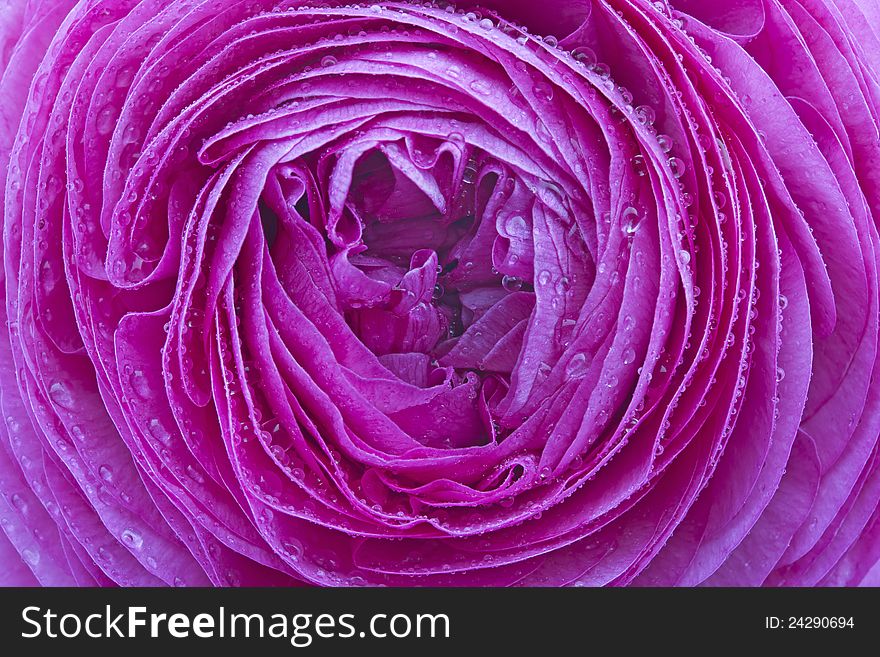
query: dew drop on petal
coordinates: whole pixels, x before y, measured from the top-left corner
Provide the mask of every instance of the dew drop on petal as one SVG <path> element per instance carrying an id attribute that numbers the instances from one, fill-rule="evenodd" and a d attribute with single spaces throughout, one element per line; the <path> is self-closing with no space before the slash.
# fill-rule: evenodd
<path id="1" fill-rule="evenodd" d="M 205 480 L 204 476 L 194 467 L 192 465 L 188 465 L 185 469 L 186 474 L 190 477 L 189 478 L 198 484 L 204 484 Z"/>
<path id="2" fill-rule="evenodd" d="M 553 100 L 554 94 L 553 87 L 548 83 L 542 81 L 536 84 L 533 89 L 533 93 L 537 99 L 543 102 L 549 102 Z"/>
<path id="3" fill-rule="evenodd" d="M 143 545 L 143 536 L 134 530 L 129 528 L 122 531 L 121 538 L 124 543 L 134 549 L 140 549 Z"/>
<path id="4" fill-rule="evenodd" d="M 638 229 L 642 219 L 637 209 L 631 206 L 629 206 L 623 210 L 621 217 L 621 228 L 624 233 L 629 236 L 635 234 Z"/>
<path id="5" fill-rule="evenodd" d="M 652 125 L 656 119 L 655 111 L 649 105 L 643 105 L 638 107 L 634 111 L 635 117 L 639 124 L 646 126 Z"/>
<path id="6" fill-rule="evenodd" d="M 582 353 L 578 353 L 572 357 L 566 366 L 566 375 L 571 378 L 580 378 L 586 375 L 587 371 L 586 356 Z"/>
<path id="7" fill-rule="evenodd" d="M 597 63 L 597 58 L 595 52 L 591 49 L 587 47 L 578 47 L 572 51 L 572 55 L 576 62 L 585 67 L 591 67 Z"/>
<path id="8" fill-rule="evenodd" d="M 33 567 L 38 565 L 40 561 L 40 555 L 38 551 L 27 548 L 22 550 L 21 555 L 24 560 L 28 564 Z"/>
<path id="9" fill-rule="evenodd" d="M 146 377 L 142 370 L 135 370 L 130 377 L 130 381 L 133 391 L 142 399 L 146 399 L 151 398 L 152 390 Z"/>
<path id="10" fill-rule="evenodd" d="M 150 433 L 154 438 L 167 445 L 171 442 L 171 435 L 159 419 L 153 417 L 148 424 L 148 429 Z"/>
<path id="11" fill-rule="evenodd" d="M 283 543 L 284 549 L 291 560 L 296 561 L 303 555 L 303 546 L 297 541 L 290 539 Z"/>
<path id="12" fill-rule="evenodd" d="M 661 149 L 665 153 L 669 153 L 672 149 L 674 143 L 671 137 L 665 134 L 661 134 L 657 136 L 657 142 Z"/>
<path id="13" fill-rule="evenodd" d="M 668 160 L 668 164 L 672 173 L 674 177 L 679 178 L 684 174 L 685 170 L 685 165 L 684 161 L 677 157 L 670 157 Z"/>
<path id="14" fill-rule="evenodd" d="M 526 220 L 520 214 L 513 214 L 506 219 L 503 226 L 503 229 L 507 236 L 525 239 L 531 234 Z"/>
<path id="15" fill-rule="evenodd" d="M 537 137 L 543 142 L 547 144 L 552 143 L 553 139 L 544 121 L 539 118 L 535 120 L 535 129 Z"/>
<path id="16" fill-rule="evenodd" d="M 106 105 L 97 112 L 95 127 L 98 133 L 102 135 L 107 135 L 111 133 L 116 123 L 115 115 L 115 111 L 112 105 Z"/>
<path id="17" fill-rule="evenodd" d="M 523 285 L 523 280 L 518 277 L 505 275 L 502 279 L 502 286 L 506 291 L 511 292 L 515 292 L 521 290 Z"/>
<path id="18" fill-rule="evenodd" d="M 48 392 L 50 397 L 55 404 L 65 409 L 70 410 L 74 409 L 75 403 L 70 390 L 66 384 L 60 381 L 52 383 Z"/>
<path id="19" fill-rule="evenodd" d="M 473 91 L 481 95 L 486 96 L 491 95 L 492 90 L 488 83 L 481 80 L 473 80 L 469 86 Z"/>
<path id="20" fill-rule="evenodd" d="M 607 81 L 610 77 L 611 74 L 609 66 L 605 63 L 599 62 L 592 66 L 592 71 L 603 81 Z"/>

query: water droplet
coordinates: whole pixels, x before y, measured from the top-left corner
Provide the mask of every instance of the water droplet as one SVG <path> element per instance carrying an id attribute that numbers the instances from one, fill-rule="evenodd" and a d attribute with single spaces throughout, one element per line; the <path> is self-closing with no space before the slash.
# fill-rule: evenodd
<path id="1" fill-rule="evenodd" d="M 328 56 L 323 57 L 321 61 L 321 66 L 325 68 L 329 67 L 334 66 L 339 62 L 335 57 L 331 55 L 326 55 Z"/>
<path id="2" fill-rule="evenodd" d="M 515 292 L 521 290 L 523 285 L 523 280 L 518 277 L 505 275 L 502 279 L 502 287 L 509 292 Z"/>
<path id="3" fill-rule="evenodd" d="M 585 67 L 589 67 L 594 66 L 597 62 L 596 54 L 592 49 L 585 47 L 580 47 L 572 50 L 572 55 L 577 63 Z"/>
<path id="4" fill-rule="evenodd" d="M 467 185 L 472 185 L 476 181 L 477 175 L 477 170 L 473 164 L 468 163 L 463 172 L 462 178 L 462 182 Z"/>
<path id="5" fill-rule="evenodd" d="M 569 361 L 566 367 L 566 375 L 571 378 L 580 378 L 586 375 L 587 369 L 586 356 L 582 353 L 578 353 Z"/>
<path id="6" fill-rule="evenodd" d="M 55 404 L 65 409 L 70 410 L 74 408 L 75 404 L 72 394 L 66 385 L 62 382 L 56 380 L 50 387 L 48 392 L 50 397 Z"/>
<path id="7" fill-rule="evenodd" d="M 679 253 L 679 258 L 680 262 L 684 265 L 688 265 L 691 260 L 691 254 L 689 251 L 682 249 Z"/>
<path id="8" fill-rule="evenodd" d="M 557 185 L 542 180 L 538 187 L 538 199 L 552 210 L 559 212 L 565 212 L 565 204 L 563 192 Z"/>
<path id="9" fill-rule="evenodd" d="M 656 119 L 656 114 L 652 107 L 645 105 L 641 105 L 634 110 L 634 114 L 638 123 L 644 126 L 652 125 Z"/>
<path id="10" fill-rule="evenodd" d="M 17 494 L 13 494 L 10 499 L 14 506 L 22 513 L 26 513 L 28 507 L 27 503 L 21 496 Z"/>
<path id="11" fill-rule="evenodd" d="M 152 390 L 146 377 L 142 370 L 135 370 L 130 377 L 130 381 L 133 391 L 142 399 L 147 399 L 151 397 Z"/>
<path id="12" fill-rule="evenodd" d="M 107 135 L 111 133 L 116 123 L 115 112 L 113 106 L 108 104 L 102 107 L 97 113 L 95 127 L 99 134 L 103 135 Z"/>
<path id="13" fill-rule="evenodd" d="M 668 164 L 674 177 L 679 178 L 684 174 L 686 167 L 684 161 L 677 157 L 670 157 L 668 160 Z"/>
<path id="14" fill-rule="evenodd" d="M 643 177 L 647 174 L 644 155 L 640 154 L 636 154 L 632 159 L 633 167 L 636 173 L 639 177 Z"/>
<path id="15" fill-rule="evenodd" d="M 526 221 L 521 215 L 515 214 L 508 217 L 504 223 L 503 228 L 506 235 L 510 237 L 525 239 L 530 236 L 530 231 Z"/>
<path id="16" fill-rule="evenodd" d="M 150 433 L 154 438 L 167 445 L 171 443 L 171 435 L 158 418 L 154 418 L 149 421 L 148 428 Z"/>
<path id="17" fill-rule="evenodd" d="M 537 99 L 544 102 L 550 103 L 554 96 L 554 91 L 552 85 L 542 81 L 536 84 L 533 88 L 533 92 Z"/>
<path id="18" fill-rule="evenodd" d="M 777 367 L 776 374 L 776 378 L 777 382 L 781 382 L 785 377 L 786 373 L 782 367 Z"/>
<path id="19" fill-rule="evenodd" d="M 550 283 L 552 276 L 550 272 L 546 270 L 544 270 L 539 273 L 538 280 L 539 284 L 546 285 Z"/>
<path id="20" fill-rule="evenodd" d="M 672 138 L 665 134 L 661 134 L 657 136 L 657 142 L 661 149 L 665 153 L 669 153 L 672 149 L 674 143 Z"/>
<path id="21" fill-rule="evenodd" d="M 27 548 L 21 551 L 21 555 L 25 562 L 27 562 L 31 566 L 38 566 L 40 559 L 40 555 L 37 551 Z"/>
<path id="22" fill-rule="evenodd" d="M 488 18 L 483 18 L 479 23 L 480 27 L 485 30 L 492 30 L 495 26 L 492 20 Z"/>
<path id="23" fill-rule="evenodd" d="M 482 95 L 487 96 L 491 95 L 492 90 L 488 83 L 481 80 L 473 80 L 469 85 L 471 89 L 477 93 Z"/>
<path id="24" fill-rule="evenodd" d="M 205 484 L 205 478 L 196 468 L 191 465 L 186 465 L 185 471 L 189 478 L 198 484 Z"/>
<path id="25" fill-rule="evenodd" d="M 631 206 L 629 206 L 623 210 L 621 217 L 621 229 L 627 236 L 631 236 L 637 231 L 642 219 L 637 209 Z"/>
<path id="26" fill-rule="evenodd" d="M 624 350 L 622 357 L 623 363 L 626 365 L 632 364 L 635 360 L 636 356 L 635 350 L 631 347 L 629 347 Z"/>
<path id="27" fill-rule="evenodd" d="M 297 541 L 293 540 L 289 540 L 283 544 L 283 546 L 288 555 L 293 561 L 297 561 L 303 554 L 303 548 L 301 544 Z"/>
<path id="28" fill-rule="evenodd" d="M 547 144 L 552 143 L 553 139 L 548 128 L 542 119 L 538 118 L 535 121 L 535 129 L 537 137 L 543 142 Z"/>
<path id="29" fill-rule="evenodd" d="M 127 545 L 137 550 L 143 546 L 143 538 L 139 533 L 132 529 L 126 529 L 122 531 L 121 536 L 122 541 Z"/>
<path id="30" fill-rule="evenodd" d="M 103 465 L 99 467 L 99 476 L 106 482 L 110 483 L 113 479 L 113 472 L 111 468 L 107 465 Z"/>
<path id="31" fill-rule="evenodd" d="M 128 65 L 120 68 L 116 76 L 116 86 L 121 88 L 129 86 L 133 78 L 137 68 L 133 65 Z"/>
<path id="32" fill-rule="evenodd" d="M 600 80 L 605 81 L 609 80 L 611 74 L 609 66 L 607 64 L 599 62 L 592 66 L 592 70 L 594 74 L 600 78 Z"/>

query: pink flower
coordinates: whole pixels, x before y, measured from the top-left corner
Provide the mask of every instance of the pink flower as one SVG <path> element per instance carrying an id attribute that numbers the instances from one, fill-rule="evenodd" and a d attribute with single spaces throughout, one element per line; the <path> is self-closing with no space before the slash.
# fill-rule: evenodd
<path id="1" fill-rule="evenodd" d="M 0 488 L 6 584 L 127 585 L 837 585 L 862 583 L 879 558 L 878 214 L 880 210 L 880 6 L 873 0 L 489 1 L 475 8 L 431 2 L 336 3 L 16 0 L 0 21 L 0 156 L 3 162 L 5 332 L 0 339 Z"/>

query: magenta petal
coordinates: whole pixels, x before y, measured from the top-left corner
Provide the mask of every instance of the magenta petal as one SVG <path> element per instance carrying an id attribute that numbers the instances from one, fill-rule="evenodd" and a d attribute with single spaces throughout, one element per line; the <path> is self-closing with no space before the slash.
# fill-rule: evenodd
<path id="1" fill-rule="evenodd" d="M 880 8 L 866 0 L 496 1 L 475 8 L 422 2 L 210 2 L 11 2 L 0 21 L 0 203 L 3 209 L 0 363 L 0 554 L 8 563 L 0 585 L 251 586 L 753 586 L 874 585 L 880 577 L 880 385 Z"/>

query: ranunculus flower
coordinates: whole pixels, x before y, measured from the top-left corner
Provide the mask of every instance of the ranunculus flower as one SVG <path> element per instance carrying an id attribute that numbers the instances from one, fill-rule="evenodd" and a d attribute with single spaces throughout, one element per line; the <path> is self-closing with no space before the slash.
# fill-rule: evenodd
<path id="1" fill-rule="evenodd" d="M 3 582 L 73 585 L 813 585 L 869 582 L 880 551 L 880 396 L 878 347 L 880 168 L 880 8 L 874 0 L 488 0 L 480 7 L 419 2 L 307 3 L 288 0 L 13 0 L 0 18 L 0 139 L 5 327 L 0 344 Z"/>

